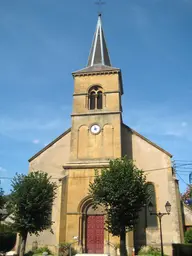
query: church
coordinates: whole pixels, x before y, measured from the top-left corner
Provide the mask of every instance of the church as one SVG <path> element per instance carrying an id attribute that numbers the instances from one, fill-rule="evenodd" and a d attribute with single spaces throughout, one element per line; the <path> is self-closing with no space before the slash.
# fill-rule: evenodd
<path id="1" fill-rule="evenodd" d="M 44 148 L 29 159 L 29 171 L 40 170 L 47 173 L 51 176 L 57 178 L 58 189 L 52 212 L 52 219 L 54 223 L 52 227 L 53 234 L 45 230 L 39 237 L 33 236 L 28 236 L 27 248 L 31 249 L 33 243 L 37 242 L 39 246 L 47 246 L 55 253 L 60 243 L 74 243 L 74 247 L 81 253 L 98 254 L 108 253 L 115 256 L 115 247 L 118 247 L 119 238 L 111 236 L 105 228 L 105 215 L 102 209 L 93 210 L 92 201 L 88 193 L 89 183 L 94 181 L 95 169 L 100 169 L 109 165 L 109 159 L 114 159 L 127 155 L 129 159 L 133 159 L 137 167 L 145 171 L 149 188 L 152 194 L 153 203 L 157 211 L 165 212 L 165 204 L 168 200 L 171 204 L 171 214 L 163 217 L 162 221 L 164 252 L 171 256 L 172 248 L 172 243 L 183 243 L 183 222 L 178 183 L 171 162 L 172 155 L 162 148 L 140 134 L 124 123 L 122 119 L 122 107 L 123 83 L 121 69 L 112 66 L 101 20 L 101 15 L 99 15 L 91 48 L 86 67 L 72 73 L 74 84 L 73 103 L 71 117 L 71 127 Z M 143 246 L 148 246 L 160 247 L 159 223 L 156 217 L 150 215 L 147 207 L 141 211 L 139 220 L 133 231 L 127 233 L 127 248 L 130 253 L 134 250 L 138 251 Z"/>

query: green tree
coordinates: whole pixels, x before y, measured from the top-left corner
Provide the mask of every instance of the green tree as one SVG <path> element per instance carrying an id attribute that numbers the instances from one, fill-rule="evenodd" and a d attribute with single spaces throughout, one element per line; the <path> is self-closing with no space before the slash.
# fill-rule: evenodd
<path id="1" fill-rule="evenodd" d="M 51 216 L 53 202 L 56 196 L 56 190 L 57 188 L 56 183 L 51 182 L 49 177 L 47 173 L 39 172 L 32 172 L 26 176 L 22 174 L 17 174 L 14 178 L 12 182 L 12 192 L 10 197 L 12 209 L 12 218 L 14 222 L 13 227 L 19 234 L 20 238 L 19 249 L 19 255 L 22 256 L 24 255 L 27 237 L 28 234 L 35 234 L 37 235 L 44 230 L 50 228 L 50 232 L 52 223 Z"/>
<path id="2" fill-rule="evenodd" d="M 4 195 L 4 209 L 6 210 L 7 214 L 8 217 L 12 212 L 10 199 L 11 197 L 10 193 L 9 195 Z"/>
<path id="3" fill-rule="evenodd" d="M 0 186 L 0 210 L 3 208 L 4 204 L 4 192 L 2 188 Z"/>
<path id="4" fill-rule="evenodd" d="M 111 160 L 109 164 L 109 168 L 102 168 L 101 173 L 96 169 L 96 176 L 93 183 L 90 183 L 90 195 L 92 196 L 95 207 L 102 204 L 105 209 L 107 214 L 107 218 L 106 225 L 108 230 L 112 235 L 116 236 L 120 236 L 120 252 L 121 256 L 125 256 L 127 254 L 126 249 L 126 230 L 132 230 L 139 216 L 139 212 L 146 203 L 148 198 L 146 178 L 142 170 L 138 169 L 132 161 L 127 159 L 127 157 L 123 157 L 125 158 L 119 159 Z"/>
<path id="5" fill-rule="evenodd" d="M 187 243 L 188 245 L 188 243 L 192 244 L 192 228 L 188 229 L 185 233 L 185 243 Z"/>
<path id="6" fill-rule="evenodd" d="M 4 220 L 12 213 L 10 201 L 10 195 L 3 195 L 1 200 L 0 215 L 0 220 Z"/>

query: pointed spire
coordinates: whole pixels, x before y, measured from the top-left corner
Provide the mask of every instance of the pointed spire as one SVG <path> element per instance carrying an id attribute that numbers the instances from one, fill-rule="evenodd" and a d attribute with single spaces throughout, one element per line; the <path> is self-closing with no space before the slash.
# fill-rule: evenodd
<path id="1" fill-rule="evenodd" d="M 95 33 L 94 36 L 90 53 L 88 60 L 88 62 L 87 67 L 98 65 L 112 66 L 111 65 L 111 64 L 107 47 L 102 26 L 101 18 L 101 14 L 98 15 L 98 20 Z"/>

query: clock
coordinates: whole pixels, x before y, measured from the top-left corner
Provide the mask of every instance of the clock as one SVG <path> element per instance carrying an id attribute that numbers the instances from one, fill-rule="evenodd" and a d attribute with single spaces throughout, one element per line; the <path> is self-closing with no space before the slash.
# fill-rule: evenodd
<path id="1" fill-rule="evenodd" d="M 99 125 L 95 124 L 93 125 L 92 125 L 90 129 L 93 134 L 98 134 L 99 133 L 101 129 Z"/>

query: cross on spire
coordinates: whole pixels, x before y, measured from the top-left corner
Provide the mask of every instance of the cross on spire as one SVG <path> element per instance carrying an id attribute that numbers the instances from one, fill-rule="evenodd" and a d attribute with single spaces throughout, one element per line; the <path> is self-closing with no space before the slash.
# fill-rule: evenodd
<path id="1" fill-rule="evenodd" d="M 94 3 L 97 5 L 98 5 L 98 15 L 101 16 L 101 9 L 102 5 L 103 5 L 107 2 L 101 1 L 103 0 L 99 0 Z"/>

